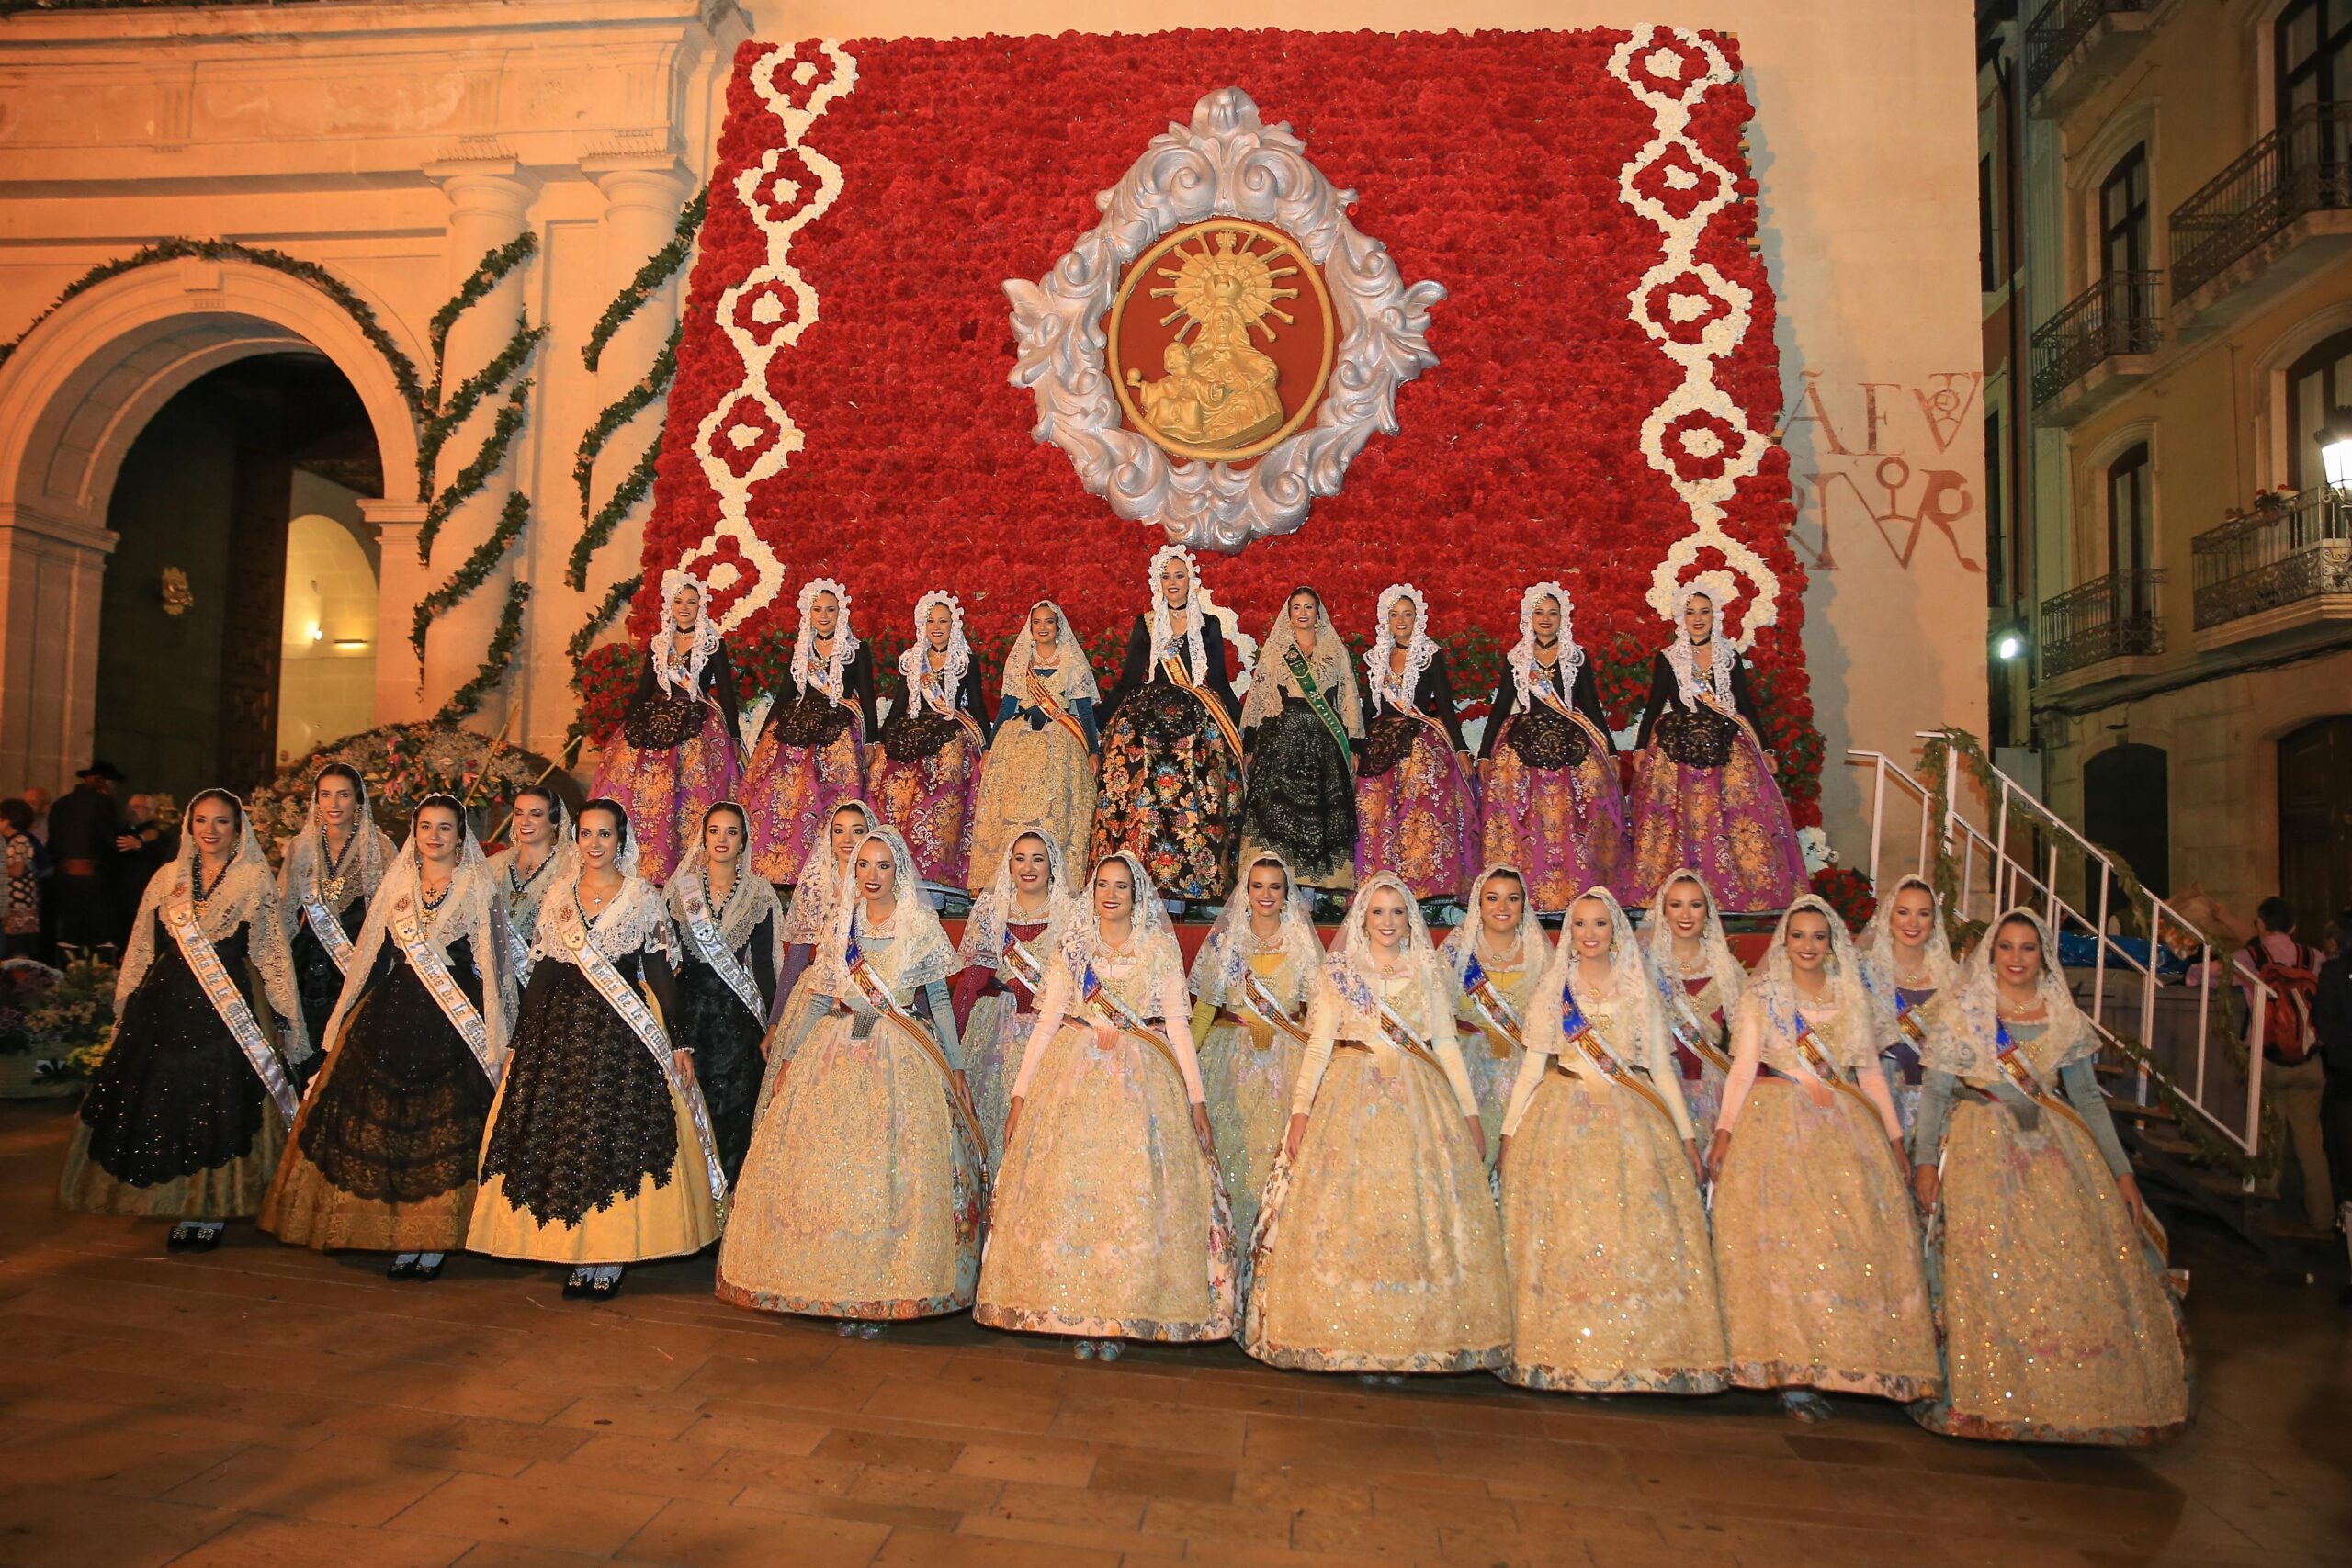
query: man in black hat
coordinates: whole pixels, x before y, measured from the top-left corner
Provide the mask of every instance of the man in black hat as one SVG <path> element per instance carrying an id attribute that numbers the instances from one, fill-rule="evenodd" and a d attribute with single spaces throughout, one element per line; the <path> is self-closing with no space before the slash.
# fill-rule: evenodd
<path id="1" fill-rule="evenodd" d="M 96 761 L 80 773 L 77 787 L 51 807 L 50 845 L 54 869 L 52 886 L 57 911 L 56 940 L 61 943 L 94 948 L 114 944 L 118 935 L 115 899 L 117 840 L 125 830 L 112 792 L 124 777 L 108 761 Z"/>

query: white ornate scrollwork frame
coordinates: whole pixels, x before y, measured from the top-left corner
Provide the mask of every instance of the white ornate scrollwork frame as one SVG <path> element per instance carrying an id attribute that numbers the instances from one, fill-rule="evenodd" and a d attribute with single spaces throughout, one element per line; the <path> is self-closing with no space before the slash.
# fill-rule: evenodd
<path id="1" fill-rule="evenodd" d="M 1408 285 L 1382 243 L 1361 233 L 1345 215 L 1355 193 L 1335 188 L 1311 163 L 1287 124 L 1265 127 L 1254 102 L 1237 86 L 1203 96 L 1187 128 L 1172 124 L 1150 143 L 1116 186 L 1096 197 L 1103 219 L 1040 279 L 1005 282 L 1019 354 L 1011 382 L 1034 390 L 1039 412 L 1035 438 L 1058 445 L 1070 457 L 1087 491 L 1103 496 L 1120 517 L 1159 525 L 1177 542 L 1227 552 L 1301 527 L 1315 497 L 1337 493 L 1353 457 L 1375 431 L 1396 434 L 1396 389 L 1439 362 L 1426 342 L 1430 310 L 1448 291 L 1432 280 Z M 1173 459 L 1125 423 L 1107 371 L 1104 321 L 1127 264 L 1173 229 L 1221 215 L 1268 222 L 1295 237 L 1324 276 L 1340 333 L 1334 367 L 1313 422 L 1249 465 Z"/>

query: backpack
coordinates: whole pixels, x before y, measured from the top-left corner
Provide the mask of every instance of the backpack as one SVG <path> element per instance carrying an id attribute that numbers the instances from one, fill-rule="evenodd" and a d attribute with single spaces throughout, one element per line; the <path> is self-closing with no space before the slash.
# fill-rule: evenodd
<path id="1" fill-rule="evenodd" d="M 2268 958 L 2258 939 L 2247 946 L 2245 953 L 2249 964 L 2276 995 L 2265 1011 L 2262 1044 L 2266 1056 L 2285 1066 L 2300 1066 L 2312 1055 L 2317 1044 L 2312 1018 L 2312 1000 L 2316 991 L 2318 957 L 2311 949 L 2298 945 L 2293 964 L 2283 964 Z"/>

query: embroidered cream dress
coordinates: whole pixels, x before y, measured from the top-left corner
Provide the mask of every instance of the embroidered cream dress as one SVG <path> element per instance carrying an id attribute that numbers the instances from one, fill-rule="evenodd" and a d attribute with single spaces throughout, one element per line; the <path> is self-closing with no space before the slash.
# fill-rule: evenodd
<path id="1" fill-rule="evenodd" d="M 959 1080 L 961 1060 L 945 981 L 956 960 L 934 915 L 921 903 L 911 857 L 893 829 L 865 834 L 859 845 L 888 845 L 896 867 L 893 909 L 877 925 L 853 887 L 837 907 L 814 966 L 802 1014 L 780 1026 L 790 1034 L 790 1069 L 776 1079 L 756 1123 L 718 1268 L 719 1299 L 756 1310 L 845 1319 L 898 1320 L 957 1312 L 970 1305 L 978 1270 L 985 1181 L 980 1141 Z"/>
<path id="2" fill-rule="evenodd" d="M 1235 1233 L 1245 1247 L 1257 1222 L 1261 1194 L 1283 1139 L 1298 1070 L 1305 1055 L 1304 1028 L 1325 952 L 1281 857 L 1266 851 L 1245 862 L 1227 905 L 1197 954 L 1192 970 L 1193 1023 L 1218 1160 L 1231 1204 Z M 1286 891 L 1277 933 L 1270 942 L 1256 937 L 1250 923 L 1249 887 L 1250 873 L 1261 863 L 1282 869 Z"/>
<path id="3" fill-rule="evenodd" d="M 1665 880 L 1649 905 L 1640 937 L 1664 1010 L 1663 1016 L 1686 1107 L 1702 1148 L 1712 1139 L 1729 1068 L 1729 1023 L 1747 980 L 1747 972 L 1730 950 L 1717 904 L 1702 878 L 1688 868 L 1679 868 Z M 1705 900 L 1705 919 L 1698 936 L 1699 952 L 1687 963 L 1678 955 L 1666 904 L 1679 884 L 1694 886 Z"/>
<path id="4" fill-rule="evenodd" d="M 550 891 L 542 914 L 508 1064 L 490 1116 L 467 1247 L 491 1256 L 573 1266 L 619 1264 L 695 1253 L 718 1238 L 726 1195 L 698 1088 L 675 1077 L 662 1010 L 674 1010 L 673 933 L 660 890 L 635 874 L 635 838 L 622 856 L 623 887 L 594 918 L 585 914 L 574 878 Z"/>
<path id="5" fill-rule="evenodd" d="M 1570 943 L 1564 940 L 1538 987 L 1524 1055 L 1504 1124 L 1510 1150 L 1501 1164 L 1502 1221 L 1512 1286 L 1513 1354 L 1500 1376 L 1522 1386 L 1590 1393 L 1714 1393 L 1727 1385 L 1728 1359 L 1704 1206 L 1685 1141 L 1693 1137 L 1651 981 L 1624 915 L 1605 889 L 1587 894 L 1608 902 L 1615 931 L 1609 983 L 1588 987 Z M 1569 1026 L 1579 1021 L 1590 1033 L 1589 1044 L 1569 1038 Z"/>
<path id="6" fill-rule="evenodd" d="M 1492 877 L 1519 877 L 1517 867 L 1499 863 L 1487 866 L 1467 889 L 1468 918 L 1448 934 L 1439 952 L 1456 985 L 1456 1030 L 1490 1158 L 1497 1151 L 1506 1106 L 1522 1058 L 1530 1000 L 1554 950 L 1532 898 L 1523 903 L 1521 921 L 1510 938 L 1499 943 L 1479 919 L 1479 895 Z"/>
<path id="7" fill-rule="evenodd" d="M 1762 973 L 1740 1002 L 1734 1030 L 1735 1056 L 1718 1130 L 1734 1134 L 1717 1179 L 1713 1207 L 1715 1255 L 1735 1382 L 1739 1386 L 1856 1392 L 1905 1401 L 1935 1394 L 1939 1376 L 1917 1224 L 1907 1180 L 1890 1139 L 1895 1123 L 1876 1064 L 1883 1022 L 1861 983 L 1843 926 L 1825 902 L 1806 895 L 1782 919 Z M 1806 910 L 1826 916 L 1833 934 L 1829 1000 L 1799 1001 L 1784 950 L 1789 919 Z M 1827 1104 L 1816 1104 L 1811 1090 L 1822 1085 L 1800 1047 L 1796 1025 L 1801 1019 L 1848 1089 L 1825 1089 Z"/>
<path id="8" fill-rule="evenodd" d="M 987 1139 L 989 1169 L 1001 1168 L 1005 1122 L 1012 1087 L 1036 1013 L 1037 995 L 1068 921 L 1079 911 L 1080 900 L 1069 890 L 1061 849 L 1043 829 L 1028 829 L 1004 845 L 989 885 L 972 906 L 959 947 L 954 1006 L 972 1098 Z M 1012 852 L 1024 837 L 1045 847 L 1048 869 L 1042 909 L 1022 910 L 1012 864 Z"/>
<path id="9" fill-rule="evenodd" d="M 304 1032 L 296 976 L 267 862 L 240 807 L 241 844 L 215 884 L 196 899 L 199 863 L 194 837 L 184 833 L 179 857 L 150 879 L 116 985 L 117 1022 L 75 1125 L 60 1185 L 61 1206 L 82 1213 L 211 1222 L 257 1213 L 282 1153 L 294 1100 L 293 1078 L 312 1054 Z M 203 941 L 193 965 L 172 929 L 188 912 Z M 189 803 L 210 798 L 236 805 L 223 791 L 205 791 Z"/>
<path id="10" fill-rule="evenodd" d="M 1880 1064 L 1907 1136 L 1913 1128 L 1921 1098 L 1927 1015 L 1934 999 L 1955 984 L 1959 966 L 1951 951 L 1941 905 L 1931 884 L 1917 874 L 1901 876 L 1884 895 L 1856 944 L 1865 980 L 1881 1007 L 1894 1015 L 1895 1027 L 1882 1048 Z M 1891 921 L 1896 898 L 1908 887 L 1926 892 L 1933 906 L 1928 941 L 1921 954 L 1919 973 L 1908 979 L 1897 974 L 1899 953 Z"/>
<path id="11" fill-rule="evenodd" d="M 1003 667 L 1001 699 L 975 807 L 970 867 L 975 881 L 992 875 L 1012 841 L 1023 831 L 1040 831 L 1056 844 L 1066 864 L 1076 865 L 1085 855 L 1096 802 L 1098 734 L 1095 710 L 1101 695 L 1085 653 L 1057 604 L 1043 600 L 1031 610 L 1050 609 L 1059 626 L 1055 648 L 1041 657 L 1024 619 Z"/>
<path id="12" fill-rule="evenodd" d="M 1956 998 L 1928 1010 L 1926 1085 L 1913 1149 L 1915 1162 L 1940 1168 L 1939 1199 L 1928 1229 L 1928 1260 L 1944 1348 L 1947 1390 L 1940 1399 L 1913 1406 L 1923 1426 L 1955 1436 L 2018 1441 L 2146 1446 L 2175 1437 L 2189 1420 L 2194 1400 L 2184 1327 L 2156 1238 L 2135 1225 L 2119 1186 L 2130 1170 L 2093 1069 L 2100 1042 L 2054 972 L 2044 971 L 2042 1021 L 2001 1023 L 1989 960 L 1973 954 Z M 2020 1071 L 2014 1076 L 2000 1062 L 2005 1033 Z"/>
<path id="13" fill-rule="evenodd" d="M 1476 1109 L 1454 1032 L 1453 990 L 1408 893 L 1392 874 L 1379 874 L 1362 888 L 1317 987 L 1292 1112 L 1309 1115 L 1296 1160 L 1278 1162 L 1266 1188 L 1252 1250 L 1253 1283 L 1245 1324 L 1244 1348 L 1272 1365 L 1317 1371 L 1440 1373 L 1500 1367 L 1507 1360 L 1510 1330 L 1509 1288 L 1495 1200 L 1468 1125 Z M 1391 975 L 1371 971 L 1363 928 L 1364 905 L 1384 887 L 1408 897 L 1412 927 L 1403 965 Z M 1383 1005 L 1436 1066 L 1396 1044 L 1377 1015 Z"/>
<path id="14" fill-rule="evenodd" d="M 1230 1337 L 1236 1323 L 1235 1241 L 1218 1172 L 1196 1134 L 1190 1113 L 1204 1093 L 1184 1011 L 1182 960 L 1138 863 L 1124 855 L 1143 897 L 1126 944 L 1109 948 L 1088 910 L 1056 953 L 1012 1095 L 1022 1106 L 996 1185 L 989 1244 L 973 1317 L 985 1326 L 1035 1333 L 1164 1341 L 1204 1341 Z M 1135 1032 L 1137 1025 L 1159 1033 L 1167 1050 Z"/>

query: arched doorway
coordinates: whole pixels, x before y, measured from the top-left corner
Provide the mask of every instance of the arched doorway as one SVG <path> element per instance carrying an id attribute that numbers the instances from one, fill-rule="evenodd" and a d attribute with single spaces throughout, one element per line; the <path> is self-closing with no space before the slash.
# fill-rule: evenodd
<path id="1" fill-rule="evenodd" d="M 257 356 L 290 355 L 330 360 L 364 408 L 381 472 L 397 495 L 413 495 L 417 453 L 416 413 L 381 343 L 416 361 L 422 345 L 404 335 L 397 313 L 346 282 L 345 288 L 373 321 L 365 325 L 349 304 L 288 271 L 242 260 L 188 257 L 135 267 L 76 294 L 33 327 L 0 368 L 0 789 L 65 784 L 94 754 L 102 599 L 117 536 L 107 525 L 116 482 L 138 437 L 177 394 L 212 371 Z M 282 622 L 281 581 L 256 613 L 274 638 Z M 392 511 L 378 491 L 368 505 Z"/>
<path id="2" fill-rule="evenodd" d="M 382 493 L 382 474 L 365 408 L 343 374 L 321 355 L 279 353 L 245 358 L 203 375 L 170 399 L 131 442 L 109 501 L 106 525 L 117 537 L 102 592 L 93 748 L 140 784 L 181 796 L 215 782 L 243 792 L 266 779 L 286 752 L 367 727 L 371 710 L 377 569 L 357 502 Z M 167 576 L 187 593 L 165 593 Z"/>
<path id="3" fill-rule="evenodd" d="M 2316 942 L 2327 918 L 2352 908 L 2352 715 L 2337 715 L 2303 726 L 2278 740 L 2279 890 L 2297 913 L 2298 930 L 2306 941 Z"/>
<path id="4" fill-rule="evenodd" d="M 2086 764 L 2084 782 L 2084 832 L 2094 843 L 2121 857 L 2146 887 L 2162 897 L 2170 896 L 2168 772 L 2166 752 L 2161 748 L 2124 741 L 2097 755 Z"/>

